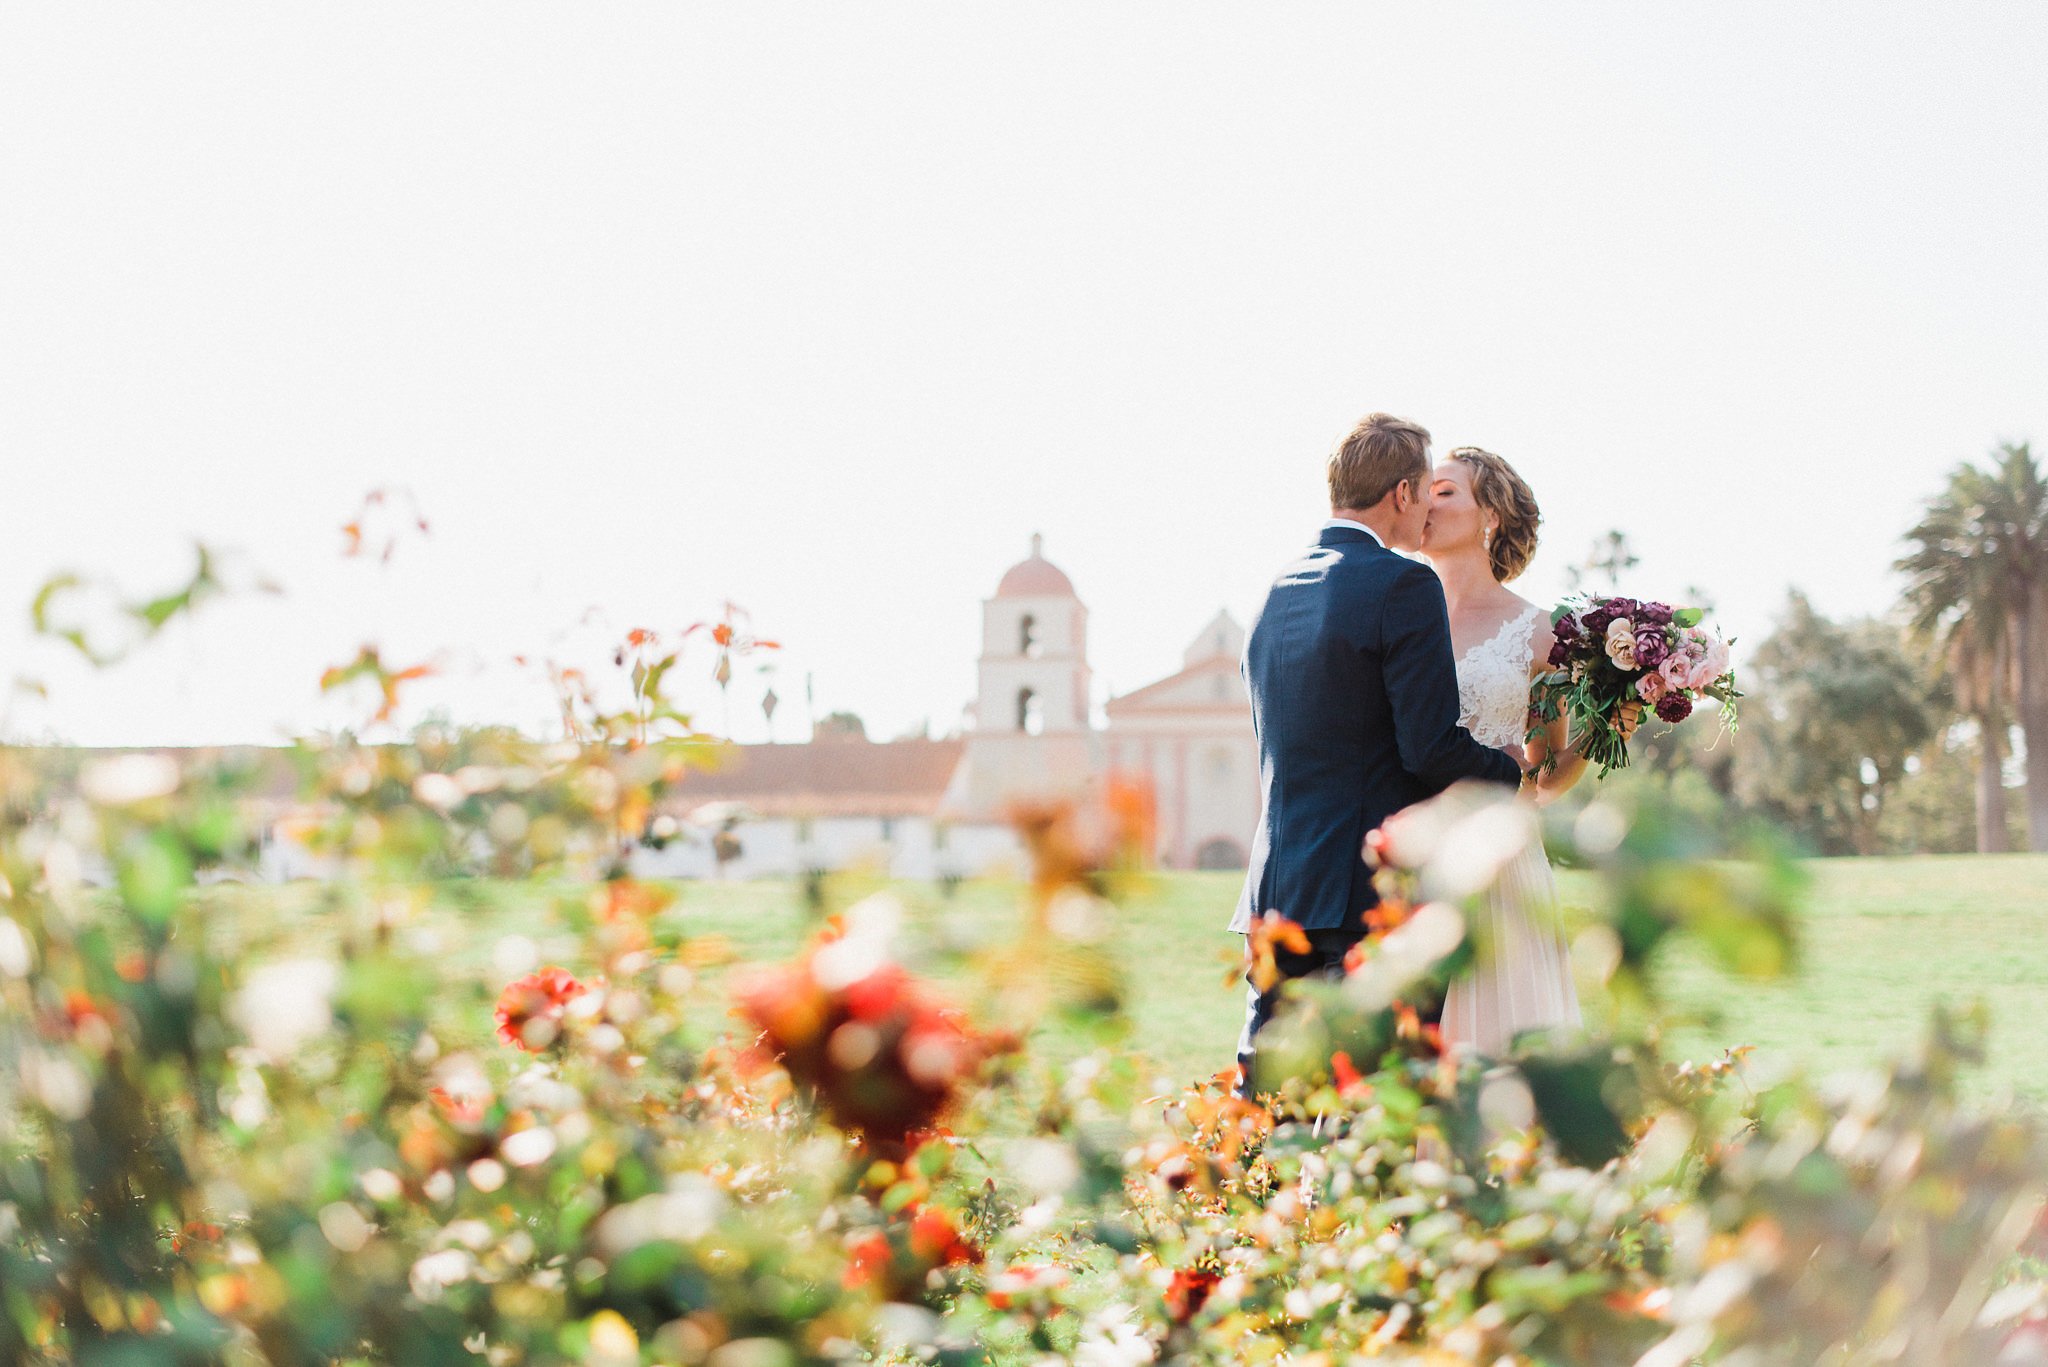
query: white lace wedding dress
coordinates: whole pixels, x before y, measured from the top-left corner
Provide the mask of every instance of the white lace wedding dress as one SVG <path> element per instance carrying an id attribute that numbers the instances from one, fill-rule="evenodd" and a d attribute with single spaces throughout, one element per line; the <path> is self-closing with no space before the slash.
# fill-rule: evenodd
<path id="1" fill-rule="evenodd" d="M 1581 1025 L 1581 1012 L 1557 918 L 1555 879 L 1539 842 L 1532 842 L 1521 855 L 1507 864 L 1494 887 L 1480 900 L 1472 930 L 1480 955 L 1471 973 L 1451 985 L 1441 1024 L 1448 1044 L 1488 1055 L 1502 1055 L 1520 1031 Z M 1501 627 L 1491 639 L 1468 650 L 1456 661 L 1462 723 L 1482 744 L 1519 751 L 1527 732 L 1533 640 L 1541 609 L 1533 607 Z"/>

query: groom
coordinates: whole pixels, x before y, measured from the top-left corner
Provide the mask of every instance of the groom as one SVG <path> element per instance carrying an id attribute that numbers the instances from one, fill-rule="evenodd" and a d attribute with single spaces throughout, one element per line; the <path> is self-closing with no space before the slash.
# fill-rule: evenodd
<path id="1" fill-rule="evenodd" d="M 1418 549 L 1428 512 L 1429 433 L 1415 423 L 1377 412 L 1363 419 L 1331 455 L 1328 466 L 1331 513 L 1317 544 L 1280 573 L 1250 631 L 1244 661 L 1259 749 L 1263 803 L 1247 877 L 1230 929 L 1243 933 L 1263 912 L 1277 912 L 1308 932 L 1309 952 L 1279 951 L 1277 961 L 1284 977 L 1340 974 L 1345 955 L 1364 935 L 1363 914 L 1378 901 L 1363 855 L 1363 838 L 1389 816 L 1466 778 L 1514 785 L 1522 779 L 1521 757 L 1480 744 L 1459 723 L 1459 694 L 1443 590 L 1430 568 L 1393 552 Z M 1256 1036 L 1275 1010 L 1278 986 L 1263 992 L 1253 985 L 1238 1051 L 1241 1094 L 1251 1095 Z"/>

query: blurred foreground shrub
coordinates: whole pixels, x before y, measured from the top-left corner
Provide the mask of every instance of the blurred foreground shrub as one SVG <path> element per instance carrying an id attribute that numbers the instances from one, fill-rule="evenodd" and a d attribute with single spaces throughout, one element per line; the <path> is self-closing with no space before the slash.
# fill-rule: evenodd
<path id="1" fill-rule="evenodd" d="M 670 889 L 634 880 L 628 859 L 668 790 L 708 746 L 642 689 L 630 714 L 575 713 L 571 740 L 547 745 L 507 734 L 400 745 L 306 744 L 292 753 L 303 839 L 333 864 L 292 926 L 229 925 L 205 880 L 252 866 L 262 774 L 128 755 L 55 783 L 26 751 L 0 752 L 0 1361 L 87 1364 L 475 1364 L 1176 1363 L 1963 1364 L 2048 1362 L 2048 1305 L 2031 1282 L 2048 1154 L 2033 1118 L 1963 1110 L 1953 1084 L 1980 1044 L 1979 1023 L 1943 1017 L 1891 1076 L 1834 1086 L 1750 1077 L 1737 1054 L 1702 1067 L 1663 1057 L 1656 963 L 1664 945 L 1689 937 L 1739 975 L 1772 976 L 1794 964 L 1794 873 L 1768 848 L 1736 860 L 1694 825 L 1659 812 L 1588 808 L 1568 836 L 1606 889 L 1573 954 L 1608 984 L 1615 1024 L 1599 1037 L 1525 1039 L 1507 1060 L 1453 1059 L 1428 1023 L 1449 979 L 1476 956 L 1463 909 L 1536 831 L 1525 810 L 1461 791 L 1408 814 L 1379 842 L 1388 899 L 1379 930 L 1342 982 L 1297 986 L 1271 1038 L 1261 1104 L 1236 1099 L 1222 1078 L 1165 1097 L 1113 1046 L 1055 1069 L 1027 1047 L 1033 1027 L 1055 1012 L 1115 1025 L 1125 969 L 1102 946 L 1150 813 L 1141 794 L 1115 793 L 1099 812 L 1019 812 L 1037 867 L 1008 942 L 973 949 L 974 1014 L 905 968 L 900 908 L 881 893 L 832 918 L 797 959 L 737 976 L 738 1043 L 693 1038 L 683 1021 L 725 948 L 681 934 Z M 464 869 L 532 879 L 561 962 L 536 963 L 529 940 L 454 946 L 421 931 L 438 902 L 465 903 Z"/>

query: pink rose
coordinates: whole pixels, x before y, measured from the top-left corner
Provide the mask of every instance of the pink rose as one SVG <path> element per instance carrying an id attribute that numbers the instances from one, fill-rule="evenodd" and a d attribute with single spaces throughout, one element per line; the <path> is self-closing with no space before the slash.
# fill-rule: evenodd
<path id="1" fill-rule="evenodd" d="M 1649 671 L 1637 679 L 1635 686 L 1637 694 L 1644 702 L 1652 707 L 1667 693 L 1670 685 L 1660 667 Z"/>
<path id="2" fill-rule="evenodd" d="M 1718 638 L 1713 638 L 1708 642 L 1704 657 L 1694 670 L 1692 686 L 1697 689 L 1707 687 L 1727 673 L 1730 665 L 1730 652 L 1727 642 Z"/>
<path id="3" fill-rule="evenodd" d="M 1625 670 L 1634 670 L 1637 666 L 1634 627 L 1627 618 L 1618 618 L 1611 622 L 1605 634 L 1605 650 L 1610 660 L 1617 666 Z"/>
<path id="4" fill-rule="evenodd" d="M 1658 669 L 1666 682 L 1666 692 L 1691 688 L 1691 680 L 1694 663 L 1684 652 L 1673 652 Z"/>

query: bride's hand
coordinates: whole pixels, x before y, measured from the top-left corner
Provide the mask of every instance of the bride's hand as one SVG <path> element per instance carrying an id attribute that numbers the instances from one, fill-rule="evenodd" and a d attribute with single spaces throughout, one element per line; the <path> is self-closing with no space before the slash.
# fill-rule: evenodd
<path id="1" fill-rule="evenodd" d="M 1614 726 L 1616 733 L 1624 743 L 1631 740 L 1643 717 L 1643 704 L 1638 701 L 1631 701 L 1624 704 L 1616 713 Z"/>

